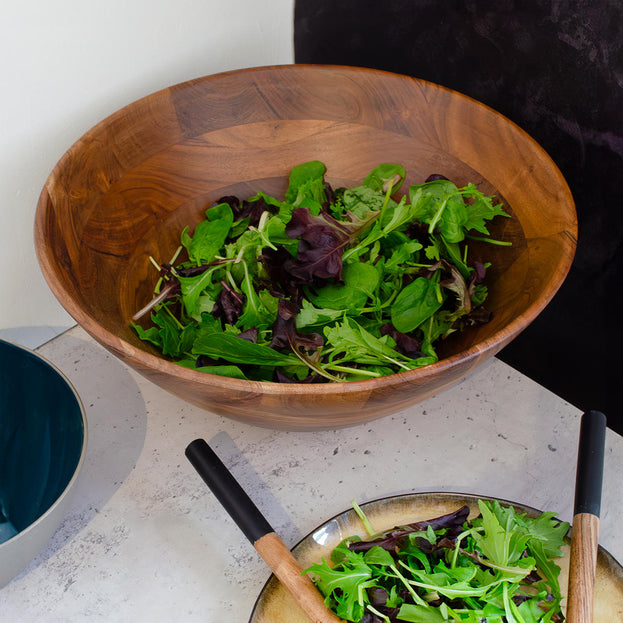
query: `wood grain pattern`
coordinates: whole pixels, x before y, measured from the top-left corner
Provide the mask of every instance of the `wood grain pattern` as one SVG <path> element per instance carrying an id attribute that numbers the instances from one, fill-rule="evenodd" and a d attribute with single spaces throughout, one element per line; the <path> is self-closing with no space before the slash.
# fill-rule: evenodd
<path id="1" fill-rule="evenodd" d="M 324 599 L 308 575 L 302 575 L 302 568 L 287 547 L 276 533 L 272 532 L 267 534 L 256 541 L 253 545 L 273 572 L 275 576 L 288 591 L 307 618 L 314 623 L 340 623 L 342 620 L 330 611 L 324 604 Z"/>
<path id="2" fill-rule="evenodd" d="M 567 623 L 593 623 L 593 598 L 598 548 L 599 518 L 595 515 L 588 513 L 579 513 L 574 516 L 571 541 L 571 551 L 570 556 L 571 562 L 569 574 L 567 615 L 566 619 Z"/>
<path id="3" fill-rule="evenodd" d="M 323 429 L 352 425 L 390 414 L 435 394 L 464 378 L 519 334 L 551 300 L 567 274 L 576 247 L 577 223 L 573 200 L 564 179 L 548 155 L 522 130 L 484 105 L 442 87 L 408 77 L 373 70 L 338 67 L 297 65 L 243 70 L 210 76 L 171 87 L 125 107 L 90 130 L 63 156 L 48 178 L 39 200 L 35 223 L 35 240 L 42 272 L 62 305 L 97 341 L 158 385 L 198 406 L 254 425 L 300 430 Z M 336 385 L 279 385 L 218 377 L 175 366 L 138 339 L 129 324 L 130 317 L 150 299 L 155 277 L 148 256 L 167 262 L 179 244 L 180 231 L 199 222 L 209 204 L 225 194 L 284 193 L 288 171 L 297 163 L 319 158 L 328 166 L 328 182 L 355 185 L 380 162 L 401 162 L 409 173 L 406 183 L 421 183 L 430 173 L 442 173 L 460 185 L 474 181 L 484 192 L 497 194 L 514 218 L 493 225 L 492 234 L 513 241 L 513 248 L 472 246 L 472 252 L 493 262 L 489 276 L 492 323 L 446 341 L 441 350 L 442 359 L 432 366 L 379 379 Z"/>

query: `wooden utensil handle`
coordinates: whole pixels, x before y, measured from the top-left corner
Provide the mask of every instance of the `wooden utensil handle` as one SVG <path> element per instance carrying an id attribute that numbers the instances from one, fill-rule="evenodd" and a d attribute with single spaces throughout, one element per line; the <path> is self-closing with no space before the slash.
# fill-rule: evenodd
<path id="1" fill-rule="evenodd" d="M 308 575 L 301 575 L 301 567 L 288 548 L 276 533 L 272 532 L 264 536 L 254 543 L 255 548 L 281 583 L 285 586 L 308 617 L 315 623 L 338 623 L 342 621 L 328 609 L 321 594 L 315 586 Z"/>
<path id="2" fill-rule="evenodd" d="M 571 540 L 571 550 L 570 555 L 575 564 L 571 565 L 569 573 L 566 620 L 570 623 L 590 623 L 593 619 L 593 590 L 586 590 L 586 587 L 593 587 L 595 574 L 598 547 L 599 517 L 589 513 L 581 513 L 574 516 Z"/>
<path id="3" fill-rule="evenodd" d="M 217 455 L 203 439 L 196 439 L 187 446 L 185 453 L 190 462 L 238 526 L 255 548 L 277 578 L 286 588 L 313 623 L 338 623 L 342 621 L 330 611 L 324 603 L 324 599 L 308 575 L 302 575 L 300 566 L 289 549 L 275 532 L 259 510 Z"/>
<path id="4" fill-rule="evenodd" d="M 203 439 L 196 439 L 187 446 L 185 455 L 210 489 L 250 542 L 253 543 L 266 534 L 273 531 L 272 527 L 213 450 Z"/>
<path id="5" fill-rule="evenodd" d="M 592 410 L 584 413 L 581 419 L 576 474 L 574 512 L 572 528 L 566 619 L 567 623 L 591 623 L 593 619 L 593 599 L 595 572 L 598 548 L 599 520 L 601 501 L 606 428 L 607 424 L 605 415 L 598 411 Z"/>

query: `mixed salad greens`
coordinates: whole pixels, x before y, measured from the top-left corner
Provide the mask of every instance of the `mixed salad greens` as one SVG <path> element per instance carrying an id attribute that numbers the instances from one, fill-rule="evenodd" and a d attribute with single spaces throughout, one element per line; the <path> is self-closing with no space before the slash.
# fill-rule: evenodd
<path id="1" fill-rule="evenodd" d="M 557 623 L 565 620 L 561 608 L 562 597 L 559 582 L 560 567 L 552 560 L 559 556 L 570 524 L 556 520 L 554 513 L 545 512 L 534 519 L 494 501 L 478 500 L 480 515 L 468 522 L 469 507 L 465 506 L 447 515 L 394 528 L 387 532 L 375 535 L 363 511 L 353 503 L 369 535 L 365 541 L 355 535 L 344 540 L 331 552 L 331 566 L 324 560 L 306 569 L 324 596 L 326 604 L 342 619 L 356 623 L 434 623 L 457 622 L 484 623 Z"/>
<path id="2" fill-rule="evenodd" d="M 468 242 L 473 239 L 507 245 L 490 237 L 486 223 L 497 216 L 508 216 L 499 204 L 470 184 L 462 188 L 440 175 L 433 175 L 421 184 L 412 185 L 402 197 L 396 196 L 405 178 L 405 169 L 399 164 L 382 164 L 369 173 L 358 187 L 333 189 L 325 180 L 326 166 L 317 160 L 293 167 L 283 201 L 261 192 L 248 199 L 226 195 L 205 211 L 206 218 L 191 232 L 183 230 L 179 252 L 185 250 L 187 258 L 176 264 L 179 255 L 161 265 L 151 258 L 159 273 L 153 300 L 134 316 L 132 324 L 140 338 L 156 345 L 163 354 L 182 365 L 218 375 L 254 380 L 303 383 L 362 380 L 420 367 L 438 361 L 434 342 L 456 331 L 489 321 L 490 315 L 483 305 L 488 293 L 484 280 L 488 264 L 468 259 Z M 135 322 L 149 312 L 153 324 L 145 329 Z"/>

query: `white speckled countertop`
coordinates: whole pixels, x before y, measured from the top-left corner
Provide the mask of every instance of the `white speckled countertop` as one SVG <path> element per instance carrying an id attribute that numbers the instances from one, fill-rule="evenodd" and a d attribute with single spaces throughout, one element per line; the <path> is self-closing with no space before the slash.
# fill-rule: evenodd
<path id="1" fill-rule="evenodd" d="M 314 433 L 281 432 L 252 427 L 208 413 L 169 394 L 132 371 L 89 338 L 81 328 L 74 328 L 38 350 L 68 376 L 83 400 L 89 423 L 89 445 L 86 460 L 68 516 L 47 547 L 22 574 L 0 590 L 0 623 L 107 622 L 245 623 L 270 572 L 184 457 L 184 448 L 198 436 L 210 443 L 286 543 L 291 546 L 323 521 L 349 507 L 352 499 L 362 502 L 389 495 L 414 491 L 452 491 L 493 496 L 556 512 L 562 519 L 571 520 L 580 411 L 496 359 L 453 388 L 404 411 L 358 427 Z M 623 437 L 608 430 L 599 542 L 619 560 L 623 560 L 623 538 L 618 524 L 623 513 Z"/>

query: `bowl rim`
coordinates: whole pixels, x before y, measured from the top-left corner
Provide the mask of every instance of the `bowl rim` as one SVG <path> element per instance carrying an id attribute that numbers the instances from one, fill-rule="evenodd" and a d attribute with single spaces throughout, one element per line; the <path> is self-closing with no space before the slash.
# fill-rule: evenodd
<path id="1" fill-rule="evenodd" d="M 69 495 L 77 480 L 84 464 L 87 450 L 88 440 L 88 422 L 84 405 L 75 387 L 66 374 L 59 369 L 58 366 L 31 348 L 8 341 L 0 338 L 0 343 L 4 343 L 23 351 L 25 353 L 35 357 L 57 374 L 60 380 L 64 382 L 73 395 L 80 412 L 83 430 L 81 449 L 78 461 L 70 479 L 64 489 L 50 505 L 46 511 L 24 529 L 18 532 L 7 540 L 0 544 L 0 555 L 5 545 L 7 549 L 20 538 L 26 537 L 28 534 L 37 530 L 39 526 L 45 522 L 48 516 L 52 514 L 62 501 L 65 498 Z M 55 531 L 59 528 L 56 526 Z"/>
<path id="2" fill-rule="evenodd" d="M 247 391 L 253 391 L 268 395 L 286 394 L 290 395 L 345 394 L 375 389 L 380 386 L 387 388 L 409 382 L 419 382 L 453 367 L 458 361 L 468 363 L 482 355 L 491 352 L 493 356 L 526 328 L 547 306 L 563 284 L 570 270 L 577 248 L 578 223 L 574 199 L 564 176 L 546 150 L 522 127 L 490 106 L 470 96 L 431 81 L 395 72 L 366 67 L 332 64 L 295 63 L 266 65 L 229 70 L 201 76 L 162 88 L 133 101 L 104 118 L 86 132 L 63 154 L 46 179 L 38 200 L 35 217 L 35 246 L 41 269 L 50 288 L 63 307 L 88 334 L 117 356 L 137 363 L 139 372 L 155 370 L 181 381 L 195 383 L 207 388 Z M 181 366 L 171 360 L 135 346 L 107 329 L 75 303 L 70 293 L 56 277 L 50 248 L 45 243 L 44 224 L 50 198 L 47 187 L 51 180 L 86 137 L 96 134 L 131 108 L 139 105 L 149 98 L 204 81 L 217 81 L 232 75 L 256 74 L 275 70 L 299 72 L 324 70 L 330 72 L 335 70 L 372 75 L 381 75 L 426 85 L 470 102 L 474 106 L 504 119 L 506 123 L 549 162 L 574 216 L 566 233 L 571 242 L 570 253 L 565 253 L 553 271 L 553 277 L 544 296 L 531 302 L 523 312 L 487 338 L 459 352 L 422 367 L 366 380 L 313 384 L 258 381 L 219 376 Z"/>

